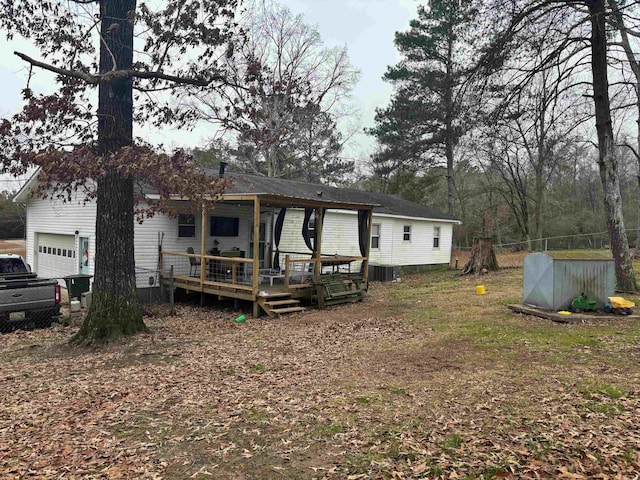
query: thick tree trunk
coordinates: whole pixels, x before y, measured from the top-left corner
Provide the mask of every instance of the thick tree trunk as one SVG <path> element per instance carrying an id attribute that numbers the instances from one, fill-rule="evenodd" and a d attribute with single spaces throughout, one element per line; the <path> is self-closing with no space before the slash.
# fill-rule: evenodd
<path id="1" fill-rule="evenodd" d="M 82 327 L 74 338 L 74 342 L 87 344 L 108 342 L 122 336 L 146 330 L 137 298 L 135 285 L 134 244 L 134 220 L 133 179 L 124 177 L 114 169 L 109 169 L 103 178 L 98 179 L 96 228 L 95 271 L 91 308 Z M 119 149 L 132 143 L 133 115 L 132 80 L 110 83 L 102 82 L 99 87 L 98 124 L 98 151 L 105 159 Z M 100 72 L 131 68 L 133 57 L 133 25 L 130 19 L 136 8 L 136 0 L 101 0 L 101 33 Z"/>
<path id="2" fill-rule="evenodd" d="M 477 237 L 473 239 L 473 244 L 470 257 L 462 271 L 462 275 L 471 274 L 485 274 L 491 271 L 497 271 L 499 267 L 497 261 L 493 247 L 491 237 Z"/>
<path id="3" fill-rule="evenodd" d="M 636 149 L 632 151 L 636 159 L 638 171 L 637 181 L 638 183 L 638 190 L 640 193 L 640 64 L 637 60 L 631 45 L 627 28 L 625 24 L 624 17 L 619 8 L 617 0 L 607 0 L 613 14 L 617 28 L 621 36 L 621 43 L 630 66 L 635 78 L 636 82 L 635 88 L 637 113 L 638 117 L 636 121 Z M 636 241 L 636 245 L 633 257 L 640 258 L 640 213 L 637 220 Z"/>
<path id="4" fill-rule="evenodd" d="M 637 287 L 623 217 L 617 159 L 613 137 L 613 130 L 611 118 L 608 91 L 607 53 L 605 0 L 587 0 L 591 18 L 592 33 L 591 37 L 592 55 L 592 69 L 599 156 L 598 162 L 604 194 L 604 204 L 615 267 L 617 285 L 617 289 L 623 291 L 636 291 Z"/>
<path id="5" fill-rule="evenodd" d="M 453 139 L 450 137 L 446 139 L 445 144 L 447 167 L 447 171 L 446 175 L 447 179 L 447 213 L 453 217 L 455 210 L 454 194 L 455 194 L 454 165 L 454 154 Z M 448 132 L 446 136 L 453 135 L 453 133 Z"/>
<path id="6" fill-rule="evenodd" d="M 640 258 L 640 204 L 638 207 L 638 215 L 636 233 L 636 245 L 634 251 L 634 258 Z M 640 174 L 637 177 L 638 187 L 638 191 L 640 194 Z M 638 137 L 638 146 L 640 147 L 640 130 L 639 128 Z M 640 173 L 640 160 L 639 158 L 637 167 Z M 640 120 L 639 123 L 640 126 Z M 640 154 L 640 148 L 639 152 Z M 639 111 L 640 113 L 640 108 Z"/>
<path id="7" fill-rule="evenodd" d="M 456 140 L 456 135 L 452 120 L 457 116 L 454 110 L 453 93 L 453 69 L 452 65 L 453 61 L 453 41 L 454 35 L 451 29 L 447 38 L 448 42 L 447 54 L 446 77 L 448 85 L 444 97 L 446 111 L 445 142 L 446 169 L 447 185 L 447 213 L 453 217 L 455 209 L 454 196 L 455 192 L 454 171 L 454 148 Z"/>
<path id="8" fill-rule="evenodd" d="M 535 240 L 535 251 L 543 251 L 542 234 L 542 229 L 543 221 L 542 217 L 545 189 L 544 179 L 545 151 L 545 114 L 543 110 L 540 115 L 540 121 L 539 134 L 540 140 L 537 146 L 537 153 L 535 169 L 535 194 L 533 218 L 533 233 Z"/>

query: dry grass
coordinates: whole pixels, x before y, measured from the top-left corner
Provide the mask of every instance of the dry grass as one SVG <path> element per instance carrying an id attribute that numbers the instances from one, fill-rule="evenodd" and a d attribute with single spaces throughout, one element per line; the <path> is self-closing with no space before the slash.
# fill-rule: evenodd
<path id="1" fill-rule="evenodd" d="M 0 253 L 12 253 L 21 255 L 24 257 L 26 253 L 26 241 L 21 239 L 17 239 L 15 240 L 0 240 Z"/>
<path id="2" fill-rule="evenodd" d="M 460 277 L 450 270 L 410 276 L 395 284 L 374 284 L 365 302 L 273 320 L 251 319 L 242 325 L 232 322 L 238 312 L 180 306 L 177 318 L 158 315 L 147 318 L 152 333 L 99 349 L 75 349 L 65 343 L 77 327 L 3 335 L 0 346 L 0 475 L 4 478 L 227 478 L 636 478 L 640 471 L 638 422 L 640 418 L 640 325 L 624 317 L 600 324 L 562 325 L 509 312 L 504 305 L 521 299 L 522 270 L 513 267 L 481 278 Z M 487 295 L 474 295 L 477 283 L 485 284 Z"/>

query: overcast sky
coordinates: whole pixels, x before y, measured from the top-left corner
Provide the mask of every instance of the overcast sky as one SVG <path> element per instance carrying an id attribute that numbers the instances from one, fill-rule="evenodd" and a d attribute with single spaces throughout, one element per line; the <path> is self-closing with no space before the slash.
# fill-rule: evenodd
<path id="1" fill-rule="evenodd" d="M 387 106 L 392 91 L 390 86 L 381 79 L 388 65 L 396 63 L 400 58 L 393 44 L 395 31 L 408 29 L 409 21 L 416 16 L 416 12 L 419 2 L 415 0 L 279 0 L 294 12 L 304 15 L 306 22 L 317 26 L 323 40 L 327 46 L 347 46 L 350 59 L 353 64 L 361 73 L 361 77 L 353 93 L 354 100 L 361 111 L 362 127 L 372 127 L 376 108 Z M 352 146 L 351 155 L 368 157 L 373 150 L 373 140 L 368 136 L 363 134 L 356 138 L 357 145 Z"/>
<path id="2" fill-rule="evenodd" d="M 380 79 L 388 65 L 396 63 L 399 58 L 393 44 L 394 33 L 399 30 L 406 30 L 410 21 L 415 15 L 419 2 L 415 0 L 278 0 L 290 8 L 294 14 L 302 14 L 306 22 L 317 26 L 323 40 L 328 47 L 346 45 L 352 63 L 361 73 L 361 78 L 353 93 L 354 102 L 361 112 L 361 127 L 372 126 L 376 107 L 384 107 L 389 101 L 392 88 Z M 0 41 L 0 78 L 2 89 L 0 96 L 0 114 L 5 116 L 14 112 L 18 103 L 21 89 L 25 84 L 28 73 L 24 63 L 13 54 L 14 50 L 27 51 L 37 56 L 37 52 L 24 43 L 8 43 L 3 37 Z M 165 143 L 175 146 L 194 147 L 204 144 L 209 134 L 206 128 L 201 128 L 189 135 L 179 132 L 166 132 Z M 351 157 L 366 157 L 372 152 L 373 142 L 366 134 L 357 135 L 348 153 Z M 35 78 L 35 87 L 45 88 L 52 78 L 48 73 L 38 72 Z M 0 189 L 4 189 L 6 182 L 0 180 Z"/>

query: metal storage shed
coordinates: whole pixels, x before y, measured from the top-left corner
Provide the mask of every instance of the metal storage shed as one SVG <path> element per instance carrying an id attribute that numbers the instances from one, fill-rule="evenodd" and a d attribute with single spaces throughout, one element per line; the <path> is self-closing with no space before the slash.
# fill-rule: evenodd
<path id="1" fill-rule="evenodd" d="M 595 300 L 600 308 L 608 297 L 614 295 L 615 283 L 614 262 L 609 253 L 589 253 L 545 252 L 526 255 L 524 262 L 524 276 L 523 303 L 550 310 L 559 310 L 568 309 L 574 297 L 582 293 L 590 300 Z"/>

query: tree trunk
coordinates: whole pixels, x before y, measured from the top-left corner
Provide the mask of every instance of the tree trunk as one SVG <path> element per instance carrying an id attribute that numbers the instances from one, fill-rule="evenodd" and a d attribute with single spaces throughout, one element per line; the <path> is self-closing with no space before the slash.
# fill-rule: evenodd
<path id="1" fill-rule="evenodd" d="M 640 204 L 638 207 L 638 214 L 636 234 L 636 244 L 634 252 L 634 258 L 640 258 Z M 638 159 L 638 163 L 637 167 L 639 171 L 639 175 L 637 176 L 638 188 L 638 192 L 640 192 L 640 159 Z M 638 144 L 640 148 L 640 130 L 639 128 L 638 137 Z M 638 124 L 640 127 L 640 120 Z M 640 108 L 639 111 L 640 114 Z"/>
<path id="2" fill-rule="evenodd" d="M 454 110 L 453 93 L 453 69 L 452 65 L 453 59 L 453 40 L 454 34 L 450 25 L 450 31 L 447 39 L 448 43 L 447 51 L 446 72 L 446 77 L 447 87 L 444 96 L 445 107 L 446 111 L 445 142 L 446 170 L 447 186 L 447 213 L 453 217 L 455 209 L 454 198 L 455 189 L 454 174 L 454 147 L 456 140 L 456 134 L 453 125 L 453 120 L 456 115 Z"/>
<path id="3" fill-rule="evenodd" d="M 589 8 L 592 31 L 591 37 L 592 55 L 592 68 L 594 97 L 599 156 L 598 162 L 603 190 L 605 211 L 615 267 L 617 286 L 617 290 L 629 292 L 637 290 L 637 286 L 626 234 L 622 209 L 617 159 L 613 137 L 613 130 L 610 112 L 610 105 L 608 93 L 607 48 L 605 0 L 586 0 Z"/>
<path id="4" fill-rule="evenodd" d="M 97 198 L 95 270 L 91 308 L 79 332 L 74 338 L 74 342 L 84 344 L 105 343 L 120 337 L 146 330 L 136 295 L 134 253 L 134 218 L 133 179 L 124 177 L 114 169 L 108 169 L 105 176 L 97 180 Z M 132 79 L 112 83 L 102 82 L 99 86 L 98 123 L 98 151 L 105 159 L 119 149 L 132 144 L 133 116 Z M 100 72 L 105 73 L 115 68 L 119 70 L 131 68 L 133 57 L 133 24 L 129 20 L 136 9 L 136 0 L 100 0 L 101 30 Z"/>
<path id="5" fill-rule="evenodd" d="M 630 66 L 636 81 L 635 89 L 636 99 L 636 108 L 638 117 L 636 121 L 636 149 L 632 150 L 637 162 L 638 174 L 637 178 L 638 186 L 638 190 L 640 193 L 640 63 L 637 61 L 631 45 L 627 28 L 625 24 L 624 17 L 621 12 L 617 0 L 608 0 L 608 2 L 614 17 L 616 26 L 621 36 L 621 43 Z M 636 245 L 633 257 L 640 258 L 640 213 L 637 220 L 636 240 Z"/>
<path id="6" fill-rule="evenodd" d="M 462 271 L 462 275 L 471 274 L 485 274 L 491 271 L 497 271 L 499 267 L 497 261 L 493 247 L 491 237 L 477 237 L 473 239 L 473 244 L 470 257 Z"/>

